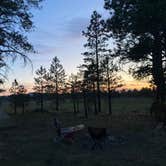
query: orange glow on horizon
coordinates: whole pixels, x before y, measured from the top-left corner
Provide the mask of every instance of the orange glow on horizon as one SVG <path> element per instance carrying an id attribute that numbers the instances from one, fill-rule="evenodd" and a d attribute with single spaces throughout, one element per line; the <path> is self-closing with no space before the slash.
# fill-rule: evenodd
<path id="1" fill-rule="evenodd" d="M 132 80 L 134 81 L 128 81 L 124 82 L 124 87 L 123 85 L 120 89 L 119 87 L 119 90 L 125 89 L 126 90 L 132 90 L 136 89 L 137 90 L 141 90 L 143 88 L 150 88 L 150 84 L 146 81 L 138 81 Z M 27 93 L 29 93 L 34 92 L 33 88 L 33 84 L 31 83 L 26 83 L 25 86 L 26 90 L 27 88 Z M 10 95 L 9 90 L 9 88 L 7 88 L 5 92 L 0 93 L 0 96 L 6 96 Z"/>
<path id="2" fill-rule="evenodd" d="M 131 90 L 135 89 L 140 90 L 143 88 L 150 88 L 150 84 L 148 82 L 144 81 L 131 81 L 127 83 L 126 82 L 126 86 L 125 84 L 122 88 L 127 90 Z"/>

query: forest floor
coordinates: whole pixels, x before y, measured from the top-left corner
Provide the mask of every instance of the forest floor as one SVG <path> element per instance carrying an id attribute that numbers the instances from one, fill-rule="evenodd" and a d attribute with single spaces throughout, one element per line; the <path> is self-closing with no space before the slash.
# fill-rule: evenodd
<path id="1" fill-rule="evenodd" d="M 74 143 L 70 144 L 62 141 L 58 143 L 54 141 L 56 134 L 53 124 L 53 120 L 55 117 L 55 113 L 49 113 L 31 112 L 24 115 L 12 115 L 12 119 L 16 127 L 0 130 L 0 165 L 3 166 L 141 166 L 166 166 L 166 132 L 158 129 L 157 132 L 153 129 L 153 123 L 148 111 L 141 111 L 137 108 L 135 108 L 128 111 L 114 112 L 111 117 L 102 112 L 97 116 L 90 116 L 86 119 L 80 114 L 74 116 L 72 112 L 62 112 L 56 113 L 56 115 L 64 127 L 82 124 L 86 127 L 90 126 L 99 127 L 106 127 L 109 135 L 115 140 L 111 141 L 108 141 L 103 144 L 103 149 L 96 148 L 95 150 L 91 150 L 92 145 L 92 141 L 88 134 L 87 129 L 80 132 L 75 135 Z M 137 101 L 135 103 L 139 105 Z"/>

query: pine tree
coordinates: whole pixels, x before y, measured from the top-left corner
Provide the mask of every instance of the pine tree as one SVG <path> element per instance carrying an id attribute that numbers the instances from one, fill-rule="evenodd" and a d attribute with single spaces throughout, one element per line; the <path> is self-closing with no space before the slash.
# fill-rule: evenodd
<path id="1" fill-rule="evenodd" d="M 107 88 L 108 100 L 108 110 L 110 111 L 108 111 L 111 116 L 112 112 L 112 101 L 111 92 L 117 90 L 115 89 L 119 88 L 123 86 L 122 84 L 122 80 L 121 77 L 117 75 L 117 73 L 119 70 L 119 69 L 115 62 L 113 57 L 110 55 L 109 55 L 105 57 L 102 63 L 102 71 L 104 86 L 105 84 Z"/>
<path id="2" fill-rule="evenodd" d="M 53 94 L 54 92 L 55 87 L 54 86 L 53 79 L 50 73 L 51 72 L 47 72 L 44 77 L 44 78 L 46 82 L 45 88 L 45 92 L 49 94 Z"/>
<path id="3" fill-rule="evenodd" d="M 85 31 L 83 31 L 83 37 L 84 35 L 87 39 L 87 43 L 83 46 L 87 49 L 87 52 L 83 53 L 84 57 L 84 63 L 87 65 L 92 65 L 92 62 L 95 68 L 94 75 L 95 79 L 96 77 L 97 92 L 97 96 L 98 110 L 100 113 L 101 109 L 100 88 L 101 76 L 100 63 L 103 55 L 108 51 L 107 46 L 108 48 L 107 40 L 108 42 L 108 34 L 105 29 L 105 24 L 103 20 L 101 19 L 101 15 L 94 11 L 91 17 L 90 24 L 87 28 L 87 30 Z"/>
<path id="4" fill-rule="evenodd" d="M 80 73 L 76 73 L 78 74 L 71 74 L 69 78 L 68 84 L 70 87 L 70 91 L 72 98 L 74 114 L 78 113 L 79 111 L 79 94 L 81 91 L 81 86 L 82 82 L 80 78 Z"/>
<path id="5" fill-rule="evenodd" d="M 45 87 L 47 84 L 46 80 L 45 79 L 46 73 L 47 73 L 46 69 L 42 66 L 41 65 L 39 69 L 37 69 L 36 73 L 36 77 L 34 78 L 35 84 L 34 88 L 33 88 L 36 92 L 40 94 L 40 109 L 42 113 L 44 110 L 43 106 L 44 104 L 44 97 Z"/>
<path id="6" fill-rule="evenodd" d="M 166 55 L 166 21 L 165 17 L 166 17 L 166 0 L 144 0 L 140 1 L 136 0 L 105 0 L 105 8 L 110 11 L 111 16 L 107 21 L 108 28 L 112 33 L 117 43 L 117 56 L 119 56 L 123 62 L 134 62 L 134 64 L 130 70 L 134 77 L 138 79 L 143 79 L 148 77 L 152 78 L 152 82 L 155 84 L 157 92 L 156 98 L 158 102 L 165 103 L 165 95 L 166 91 L 165 86 L 166 62 L 165 63 Z"/>
<path id="7" fill-rule="evenodd" d="M 12 82 L 12 85 L 10 89 L 9 90 L 10 93 L 12 94 L 14 106 L 14 114 L 18 113 L 17 112 L 17 101 L 16 97 L 18 94 L 18 87 L 19 85 L 16 79 Z"/>
<path id="8" fill-rule="evenodd" d="M 11 95 L 14 106 L 14 112 L 16 115 L 17 111 L 17 106 L 20 105 L 22 106 L 22 112 L 24 115 L 25 109 L 25 94 L 27 91 L 27 90 L 24 85 L 20 85 L 16 79 L 12 82 L 12 85 L 10 89 L 9 88 L 9 92 L 13 95 L 12 96 Z"/>
<path id="9" fill-rule="evenodd" d="M 27 55 L 27 53 L 35 52 L 34 51 L 34 49 L 32 45 L 28 40 L 26 34 L 32 30 L 34 26 L 33 23 L 32 19 L 33 15 L 31 11 L 32 8 L 39 8 L 39 5 L 42 0 L 34 0 L 36 1 L 30 0 L 1 0 L 0 3 L 0 68 L 7 67 L 7 62 L 8 62 L 6 57 L 9 57 L 13 59 L 11 60 L 15 60 L 18 56 L 19 57 L 23 58 L 24 62 L 30 61 L 30 60 Z"/>
<path id="10" fill-rule="evenodd" d="M 83 73 L 84 71 L 83 80 L 85 86 L 86 84 L 86 87 L 87 91 L 92 95 L 88 95 L 88 98 L 90 98 L 87 103 L 87 107 L 88 111 L 90 111 L 89 109 L 89 105 L 90 101 L 92 101 L 94 106 L 94 112 L 96 116 L 98 114 L 97 105 L 96 90 L 96 84 L 97 78 L 95 72 L 96 74 L 96 66 L 92 60 L 91 64 L 87 65 L 84 65 L 82 66 L 84 69 Z"/>
<path id="11" fill-rule="evenodd" d="M 55 87 L 54 91 L 56 95 L 56 111 L 59 111 L 59 95 L 60 91 L 63 86 L 65 82 L 65 77 L 66 77 L 64 69 L 62 65 L 57 57 L 54 57 L 51 64 L 50 69 L 50 74 L 52 78 L 52 82 L 54 83 L 54 87 Z"/>
<path id="12" fill-rule="evenodd" d="M 24 85 L 19 85 L 18 87 L 18 91 L 17 100 L 19 105 L 21 105 L 22 109 L 22 114 L 26 113 L 25 112 L 25 101 L 27 100 L 25 92 L 26 94 L 27 90 Z"/>

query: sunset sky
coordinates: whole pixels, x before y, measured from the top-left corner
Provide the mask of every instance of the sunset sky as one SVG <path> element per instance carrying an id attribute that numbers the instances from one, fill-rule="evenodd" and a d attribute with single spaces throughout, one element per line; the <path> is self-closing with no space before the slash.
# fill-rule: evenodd
<path id="1" fill-rule="evenodd" d="M 10 65 L 10 69 L 8 71 L 8 80 L 2 88 L 7 88 L 11 86 L 12 81 L 16 78 L 20 84 L 24 84 L 29 90 L 33 86 L 35 74 L 35 70 L 39 68 L 41 64 L 42 65 L 47 68 L 50 66 L 51 61 L 54 56 L 58 57 L 63 65 L 67 74 L 73 73 L 77 73 L 77 66 L 82 63 L 83 58 L 81 54 L 84 50 L 83 45 L 85 41 L 84 37 L 82 37 L 81 32 L 86 29 L 89 24 L 90 17 L 93 11 L 96 10 L 105 17 L 109 16 L 108 15 L 107 11 L 103 8 L 104 0 L 45 0 L 42 4 L 42 10 L 33 10 L 32 12 L 34 16 L 33 20 L 35 25 L 34 31 L 28 34 L 29 40 L 34 46 L 38 53 L 29 55 L 33 63 L 33 71 L 30 64 L 25 67 L 19 58 L 15 63 Z M 126 87 L 129 88 L 143 87 L 147 85 L 146 81 L 139 82 L 134 80 L 131 76 L 123 73 L 122 76 L 126 83 Z"/>

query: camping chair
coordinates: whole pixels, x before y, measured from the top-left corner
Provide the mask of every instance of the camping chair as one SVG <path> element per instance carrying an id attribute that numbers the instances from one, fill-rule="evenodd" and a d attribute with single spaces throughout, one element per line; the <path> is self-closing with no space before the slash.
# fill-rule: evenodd
<path id="1" fill-rule="evenodd" d="M 98 147 L 101 149 L 104 148 L 102 146 L 102 142 L 105 141 L 105 140 L 107 136 L 106 128 L 102 128 L 92 127 L 88 127 L 88 132 L 91 137 L 93 141 L 93 144 L 91 148 L 93 150 Z"/>
<path id="2" fill-rule="evenodd" d="M 60 122 L 55 118 L 54 121 L 54 126 L 56 127 L 56 131 L 59 138 L 71 143 L 72 143 L 74 139 L 74 135 L 80 131 L 84 129 L 85 126 L 82 124 L 71 127 L 61 128 Z"/>

